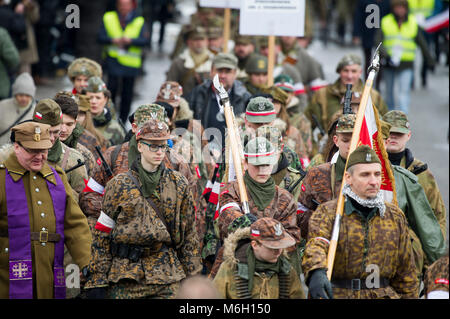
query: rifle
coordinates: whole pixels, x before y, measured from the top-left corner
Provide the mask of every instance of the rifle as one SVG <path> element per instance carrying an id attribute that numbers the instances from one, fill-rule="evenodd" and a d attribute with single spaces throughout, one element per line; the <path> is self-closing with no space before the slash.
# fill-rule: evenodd
<path id="1" fill-rule="evenodd" d="M 246 215 L 250 213 L 248 202 L 248 197 L 243 178 L 243 172 L 241 159 L 240 155 L 239 144 L 237 134 L 234 123 L 234 113 L 233 113 L 228 94 L 223 85 L 219 81 L 217 73 L 214 77 L 213 82 L 214 87 L 219 94 L 220 99 L 221 103 L 224 107 L 224 113 L 229 136 L 230 140 L 231 150 L 233 158 L 233 162 L 236 174 L 236 179 L 239 187 L 240 197 L 242 205 L 243 210 Z"/>
<path id="2" fill-rule="evenodd" d="M 101 151 L 100 146 L 96 145 L 95 148 L 102 162 L 102 166 L 103 166 L 108 177 L 112 177 L 113 175 L 112 171 L 110 167 L 106 161 L 105 160 Z"/>
<path id="3" fill-rule="evenodd" d="M 346 84 L 346 90 L 344 98 L 343 113 L 344 114 L 352 114 L 353 112 L 352 108 L 351 108 L 352 90 L 351 92 L 352 84 Z"/>
<path id="4" fill-rule="evenodd" d="M 77 159 L 77 164 L 70 168 L 66 170 L 65 171 L 66 174 L 86 164 L 84 163 L 86 162 L 84 162 L 79 159 Z"/>

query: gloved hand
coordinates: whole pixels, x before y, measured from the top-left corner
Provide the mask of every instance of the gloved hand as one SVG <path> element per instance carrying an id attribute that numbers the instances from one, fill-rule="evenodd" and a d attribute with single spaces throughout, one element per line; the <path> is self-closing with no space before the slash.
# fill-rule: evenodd
<path id="1" fill-rule="evenodd" d="M 255 215 L 254 215 L 250 213 L 249 214 L 245 214 L 233 220 L 231 224 L 228 227 L 228 233 L 231 233 L 235 231 L 240 228 L 244 228 L 248 227 L 258 219 Z"/>
<path id="2" fill-rule="evenodd" d="M 86 289 L 86 298 L 89 299 L 105 299 L 107 288 L 105 287 L 96 287 L 98 288 L 94 288 Z"/>
<path id="3" fill-rule="evenodd" d="M 332 299 L 333 297 L 331 284 L 327 277 L 326 270 L 324 269 L 315 269 L 310 276 L 308 288 L 309 288 L 309 293 L 312 299 Z"/>

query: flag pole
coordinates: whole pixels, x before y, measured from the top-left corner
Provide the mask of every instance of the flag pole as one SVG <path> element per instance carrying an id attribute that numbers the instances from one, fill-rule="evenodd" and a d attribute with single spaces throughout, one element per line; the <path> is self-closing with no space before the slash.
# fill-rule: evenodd
<path id="1" fill-rule="evenodd" d="M 369 98 L 375 76 L 379 69 L 379 49 L 382 43 L 380 43 L 375 51 L 373 59 L 368 71 L 368 77 L 365 84 L 361 100 L 359 106 L 354 127 L 349 150 L 349 155 L 356 149 L 363 120 L 367 103 Z M 331 279 L 339 235 L 340 223 L 343 214 L 344 204 L 344 196 L 342 192 L 345 182 L 345 174 L 344 174 L 338 199 L 337 205 L 336 216 L 330 241 L 327 258 L 327 276 L 330 281 Z M 347 169 L 348 156 L 347 158 L 344 173 Z"/>
<path id="2" fill-rule="evenodd" d="M 224 22 L 223 39 L 224 37 L 223 51 L 224 53 L 228 53 L 228 42 L 230 38 L 230 29 L 231 13 L 231 9 L 228 7 L 224 9 Z"/>

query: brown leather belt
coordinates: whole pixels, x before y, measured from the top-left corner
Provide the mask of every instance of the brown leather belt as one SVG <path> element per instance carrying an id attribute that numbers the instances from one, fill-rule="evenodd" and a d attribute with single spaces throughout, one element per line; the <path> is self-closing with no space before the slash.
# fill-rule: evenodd
<path id="1" fill-rule="evenodd" d="M 58 242 L 61 238 L 60 234 L 54 233 L 49 233 L 46 231 L 42 231 L 38 232 L 31 232 L 30 235 L 30 239 L 33 241 L 38 241 L 42 243 L 45 242 Z M 9 232 L 0 230 L 0 237 L 8 237 L 8 233 Z"/>

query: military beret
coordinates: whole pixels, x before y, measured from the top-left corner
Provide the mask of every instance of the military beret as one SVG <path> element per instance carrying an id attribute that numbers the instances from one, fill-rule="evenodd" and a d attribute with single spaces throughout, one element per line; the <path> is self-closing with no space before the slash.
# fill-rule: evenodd
<path id="1" fill-rule="evenodd" d="M 136 140 L 138 141 L 142 139 L 147 140 L 167 140 L 171 138 L 168 125 L 164 122 L 156 119 L 151 119 L 146 121 L 136 134 Z"/>
<path id="2" fill-rule="evenodd" d="M 381 162 L 376 153 L 373 149 L 366 145 L 359 145 L 349 156 L 347 162 L 347 169 L 356 164 L 364 164 L 377 163 L 381 164 Z"/>
<path id="3" fill-rule="evenodd" d="M 11 130 L 14 134 L 14 141 L 19 143 L 24 147 L 31 149 L 49 149 L 53 146 L 50 140 L 50 125 L 42 123 L 30 121 L 28 121 L 14 126 Z"/>
<path id="4" fill-rule="evenodd" d="M 93 76 L 96 76 L 101 77 L 102 75 L 102 69 L 100 65 L 96 62 L 90 59 L 83 57 L 81 58 L 76 59 L 69 65 L 68 70 L 68 74 L 69 78 L 75 78 L 76 76 L 83 75 L 87 76 L 89 78 Z"/>
<path id="5" fill-rule="evenodd" d="M 407 116 L 404 112 L 396 110 L 395 110 L 387 112 L 383 117 L 383 120 L 389 123 L 391 126 L 390 132 L 407 134 L 411 132 L 410 125 Z"/>
<path id="6" fill-rule="evenodd" d="M 287 233 L 280 221 L 274 219 L 269 217 L 264 217 L 256 220 L 250 227 L 250 232 L 251 238 L 256 240 L 266 247 L 273 249 L 281 249 L 290 247 L 295 245 L 296 241 L 292 236 Z"/>
<path id="7" fill-rule="evenodd" d="M 347 54 L 340 60 L 337 66 L 336 71 L 338 73 L 346 66 L 355 64 L 362 65 L 362 61 L 361 57 L 355 54 Z"/>
<path id="8" fill-rule="evenodd" d="M 246 110 L 246 118 L 248 122 L 255 123 L 269 123 L 273 121 L 276 117 L 276 112 L 273 103 L 269 99 L 262 97 L 256 97 L 251 99 L 247 105 Z"/>
<path id="9" fill-rule="evenodd" d="M 58 125 L 62 123 L 62 112 L 60 107 L 54 100 L 50 99 L 44 99 L 39 101 L 34 110 L 33 117 L 33 121 L 51 125 L 49 126 L 54 126 Z"/>
<path id="10" fill-rule="evenodd" d="M 260 55 L 255 54 L 251 56 L 245 66 L 245 70 L 248 74 L 255 73 L 267 73 L 268 71 L 268 62 L 267 57 Z"/>
<path id="11" fill-rule="evenodd" d="M 213 59 L 212 63 L 216 69 L 225 68 L 232 69 L 236 69 L 238 64 L 238 60 L 237 57 L 230 53 L 225 53 L 221 52 L 216 55 Z"/>
<path id="12" fill-rule="evenodd" d="M 352 133 L 353 131 L 356 119 L 356 114 L 345 114 L 340 116 L 337 122 L 336 127 L 336 133 Z"/>
<path id="13" fill-rule="evenodd" d="M 165 122 L 167 125 L 168 121 L 167 115 L 163 106 L 156 104 L 145 104 L 138 107 L 134 114 L 134 118 L 135 122 L 134 123 L 139 127 L 140 127 L 146 122 L 152 119 L 164 122 Z"/>
<path id="14" fill-rule="evenodd" d="M 88 81 L 86 89 L 86 92 L 97 93 L 102 92 L 106 92 L 107 90 L 106 84 L 104 82 L 101 78 L 97 76 L 92 76 Z"/>
<path id="15" fill-rule="evenodd" d="M 277 161 L 277 157 L 275 153 L 275 148 L 266 138 L 262 137 L 255 137 L 248 142 L 244 147 L 244 157 L 247 159 L 248 163 L 256 166 L 265 165 L 274 165 Z"/>

